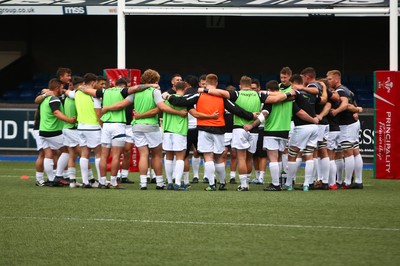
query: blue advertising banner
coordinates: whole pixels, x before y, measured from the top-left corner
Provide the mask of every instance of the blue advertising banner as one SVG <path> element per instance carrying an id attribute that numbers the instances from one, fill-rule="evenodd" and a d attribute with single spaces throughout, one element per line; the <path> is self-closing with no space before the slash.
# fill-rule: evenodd
<path id="1" fill-rule="evenodd" d="M 33 134 L 34 116 L 36 109 L 0 109 L 0 150 L 36 150 L 36 142 Z M 364 157 L 372 158 L 374 154 L 374 118 L 373 114 L 361 113 L 359 117 L 361 124 L 361 129 L 359 133 L 360 151 Z"/>
<path id="2" fill-rule="evenodd" d="M 36 150 L 36 143 L 35 139 L 33 135 L 34 117 L 36 109 L 0 109 L 0 150 Z"/>

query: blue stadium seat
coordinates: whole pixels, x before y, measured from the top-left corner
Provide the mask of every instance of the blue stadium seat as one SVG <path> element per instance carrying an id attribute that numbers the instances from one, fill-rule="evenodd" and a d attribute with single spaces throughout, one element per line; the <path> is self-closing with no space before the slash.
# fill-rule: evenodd
<path id="1" fill-rule="evenodd" d="M 216 86 L 220 89 L 226 89 L 226 87 L 227 85 L 222 83 L 218 83 L 218 86 Z"/>
<path id="2" fill-rule="evenodd" d="M 17 90 L 15 89 L 13 90 L 8 90 L 4 92 L 3 97 L 4 101 L 7 102 L 19 102 L 19 94 Z"/>
<path id="3" fill-rule="evenodd" d="M 280 79 L 279 81 L 279 76 L 276 74 L 264 74 L 260 76 L 262 77 L 261 78 L 260 82 L 263 83 L 264 88 L 265 86 L 265 85 L 268 81 L 273 80 L 277 80 L 279 83 Z"/>
<path id="4" fill-rule="evenodd" d="M 230 74 L 220 73 L 222 74 L 217 74 L 218 78 L 218 84 L 231 84 L 231 76 Z"/>
<path id="5" fill-rule="evenodd" d="M 37 94 L 34 90 L 30 89 L 31 90 L 24 90 L 19 93 L 19 100 L 23 102 L 29 103 L 33 103 L 35 99 Z"/>
<path id="6" fill-rule="evenodd" d="M 41 81 L 43 82 L 36 82 L 33 87 L 33 91 L 36 93 L 40 92 L 43 89 L 48 87 L 48 82 L 47 82 Z"/>
<path id="7" fill-rule="evenodd" d="M 26 80 L 28 81 L 23 81 L 18 84 L 17 89 L 21 91 L 24 90 L 29 90 L 33 89 L 34 85 L 34 81 L 32 80 Z"/>
<path id="8" fill-rule="evenodd" d="M 374 103 L 374 99 L 373 94 L 372 92 L 368 93 L 362 93 L 356 94 L 356 101 L 358 105 L 358 106 L 367 107 L 373 107 Z"/>

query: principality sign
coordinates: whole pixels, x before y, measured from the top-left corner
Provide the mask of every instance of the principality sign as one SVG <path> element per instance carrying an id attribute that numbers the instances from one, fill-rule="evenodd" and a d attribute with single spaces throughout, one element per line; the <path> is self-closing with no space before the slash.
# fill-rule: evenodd
<path id="1" fill-rule="evenodd" d="M 376 178 L 385 179 L 400 179 L 400 164 L 398 163 L 400 159 L 400 155 L 396 148 L 399 147 L 400 141 L 398 136 L 400 131 L 400 122 L 398 114 L 399 113 L 398 109 L 400 105 L 400 99 L 399 95 L 400 85 L 400 72 L 394 71 L 375 71 L 375 113 L 375 156 Z"/>

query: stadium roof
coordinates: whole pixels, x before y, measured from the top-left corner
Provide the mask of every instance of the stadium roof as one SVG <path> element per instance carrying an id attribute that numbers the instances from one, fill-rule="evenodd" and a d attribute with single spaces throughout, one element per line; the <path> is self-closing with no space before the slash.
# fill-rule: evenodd
<path id="1" fill-rule="evenodd" d="M 140 8 L 143 13 L 158 9 L 162 11 L 154 14 L 160 15 L 164 10 L 166 15 L 171 14 L 177 10 L 184 10 L 181 15 L 196 15 L 196 9 L 210 8 L 215 9 L 207 15 L 234 15 L 239 13 L 250 16 L 268 15 L 272 16 L 277 15 L 281 16 L 286 15 L 297 16 L 302 15 L 306 16 L 311 15 L 301 11 L 305 9 L 316 9 L 322 11 L 316 14 L 326 15 L 347 16 L 351 15 L 360 16 L 367 16 L 374 15 L 385 16 L 389 14 L 385 12 L 379 12 L 384 8 L 389 7 L 389 0 L 233 0 L 231 1 L 223 0 L 125 0 L 126 13 L 130 13 L 130 9 L 135 9 L 131 13 L 140 14 Z M 118 0 L 105 0 L 101 1 L 91 0 L 0 0 L 0 15 L 117 15 L 117 8 Z M 299 12 L 286 12 L 287 9 L 299 10 Z M 347 11 L 352 8 L 356 11 L 353 13 Z M 346 9 L 348 10 L 342 13 L 339 11 Z M 329 10 L 336 10 L 330 14 Z"/>

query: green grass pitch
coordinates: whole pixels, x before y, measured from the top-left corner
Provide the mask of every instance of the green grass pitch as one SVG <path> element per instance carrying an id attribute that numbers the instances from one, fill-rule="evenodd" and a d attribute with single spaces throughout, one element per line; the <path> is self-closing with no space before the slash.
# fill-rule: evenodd
<path id="1" fill-rule="evenodd" d="M 230 265 L 399 265 L 400 257 L 400 180 L 376 180 L 371 170 L 364 170 L 364 190 L 311 191 L 307 192 L 297 191 L 265 192 L 262 185 L 251 185 L 249 192 L 235 192 L 236 185 L 228 185 L 228 191 L 207 192 L 203 190 L 206 185 L 202 183 L 194 184 L 189 191 L 155 191 L 155 185 L 150 183 L 148 191 L 139 190 L 138 173 L 129 173 L 135 184 L 126 184 L 127 190 L 112 190 L 35 187 L 34 162 L 0 162 L 0 265 Z M 267 168 L 266 182 L 270 181 Z M 30 179 L 20 179 L 25 174 Z"/>

